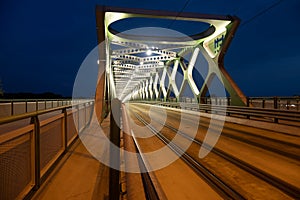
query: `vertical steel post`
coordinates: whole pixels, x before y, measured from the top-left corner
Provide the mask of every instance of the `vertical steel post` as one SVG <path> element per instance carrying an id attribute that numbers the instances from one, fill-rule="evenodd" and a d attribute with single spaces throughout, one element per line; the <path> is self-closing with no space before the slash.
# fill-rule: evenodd
<path id="1" fill-rule="evenodd" d="M 278 107 L 278 98 L 276 95 L 274 98 L 274 109 L 277 109 Z M 278 118 L 275 117 L 274 119 L 274 123 L 278 123 Z"/>
<path id="2" fill-rule="evenodd" d="M 87 122 L 87 117 L 86 119 L 87 111 L 87 104 L 85 101 L 84 106 L 84 126 L 86 126 Z"/>
<path id="3" fill-rule="evenodd" d="M 273 100 L 274 100 L 274 109 L 277 109 L 278 107 L 278 99 L 276 95 Z"/>
<path id="4" fill-rule="evenodd" d="M 14 114 L 14 101 L 12 99 L 11 104 L 11 116 L 15 115 Z"/>
<path id="5" fill-rule="evenodd" d="M 67 110 L 68 109 L 64 108 L 63 107 L 62 112 L 64 115 L 63 121 L 64 125 L 64 133 L 63 138 L 64 142 L 63 140 L 64 144 L 63 142 L 64 146 L 64 152 L 66 152 L 68 147 L 68 140 L 67 135 L 68 131 L 67 126 L 67 116 L 68 118 L 67 114 Z"/>
<path id="6" fill-rule="evenodd" d="M 78 136 L 80 132 L 80 115 L 79 117 L 80 113 L 80 108 L 79 104 L 76 106 L 78 114 L 77 118 L 78 122 L 77 121 L 78 129 Z"/>
<path id="7" fill-rule="evenodd" d="M 250 107 L 250 97 L 246 97 L 246 106 L 249 107 Z M 249 119 L 250 119 L 250 115 L 246 115 L 246 118 Z M 251 103 L 252 103 L 252 102 L 251 101 Z"/>
<path id="8" fill-rule="evenodd" d="M 36 111 L 38 111 L 38 100 L 36 100 Z"/>
<path id="9" fill-rule="evenodd" d="M 246 97 L 247 105 L 248 108 L 250 105 L 250 98 L 248 97 Z"/>
<path id="10" fill-rule="evenodd" d="M 263 99 L 262 102 L 262 108 L 265 108 L 265 99 Z"/>
<path id="11" fill-rule="evenodd" d="M 28 107 L 27 109 L 28 105 L 28 102 L 29 101 L 25 100 L 25 113 L 29 112 L 28 111 Z"/>
<path id="12" fill-rule="evenodd" d="M 118 167 L 119 169 L 120 163 L 120 129 L 119 124 L 120 126 L 121 108 L 121 103 L 119 100 L 115 99 L 111 101 L 110 126 L 110 142 L 111 140 L 110 147 L 110 159 L 109 180 L 109 200 L 118 200 L 120 195 L 119 182 L 120 177 L 119 170 L 114 168 Z"/>
<path id="13" fill-rule="evenodd" d="M 35 176 L 34 174 L 35 180 L 35 184 L 34 189 L 37 190 L 40 186 L 40 151 L 40 125 L 39 120 L 37 115 L 36 115 L 31 118 L 31 124 L 34 124 L 34 141 L 35 145 L 34 154 L 35 161 L 34 166 Z"/>

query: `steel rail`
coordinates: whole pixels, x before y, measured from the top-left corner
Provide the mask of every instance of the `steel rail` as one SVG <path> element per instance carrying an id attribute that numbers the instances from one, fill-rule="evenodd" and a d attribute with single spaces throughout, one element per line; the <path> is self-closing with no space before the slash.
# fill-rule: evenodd
<path id="1" fill-rule="evenodd" d="M 136 113 L 133 113 L 137 119 L 143 123 L 146 126 L 163 142 L 170 147 L 171 150 L 173 151 L 190 167 L 202 178 L 221 195 L 223 198 L 228 199 L 245 199 L 244 197 L 225 183 L 206 168 L 201 164 L 199 163 L 185 152 L 178 146 L 170 141 L 169 139 L 164 136 L 151 125 L 146 122 L 141 116 Z"/>
<path id="2" fill-rule="evenodd" d="M 187 134 L 165 123 L 164 126 L 186 138 L 194 142 L 200 146 L 202 146 L 206 148 L 207 149 L 212 149 L 211 151 L 216 154 L 248 172 L 256 176 L 274 186 L 293 198 L 299 198 L 300 196 L 300 188 L 298 188 L 280 179 L 261 170 L 239 159 L 234 157 L 227 153 L 217 148 L 213 148 L 209 145 L 191 137 Z M 162 125 L 162 123 L 154 119 L 154 120 Z"/>
<path id="3" fill-rule="evenodd" d="M 128 178 L 127 183 L 131 180 L 131 182 L 135 189 L 138 187 L 142 188 L 144 194 L 136 194 L 141 190 L 138 189 L 134 191 L 133 187 L 127 188 L 127 197 L 130 198 L 146 199 L 153 200 L 161 199 L 162 200 L 167 199 L 165 194 L 157 180 L 156 176 L 152 171 L 150 166 L 148 164 L 147 160 L 145 159 L 140 146 L 137 140 L 133 131 L 129 127 L 128 117 L 128 113 L 124 105 L 122 109 L 122 121 L 123 129 L 122 127 L 123 134 L 124 146 L 124 150 L 136 153 L 136 160 L 133 160 L 132 157 L 125 158 L 125 169 L 127 164 L 129 168 L 133 166 L 131 165 L 134 163 L 138 164 L 140 173 L 139 174 L 131 173 L 127 173 Z M 138 195 L 143 195 L 139 197 Z M 131 176 L 135 176 L 134 178 Z"/>
<path id="4" fill-rule="evenodd" d="M 291 146 L 289 147 L 299 149 L 300 145 L 279 140 L 267 137 L 260 135 L 258 135 L 241 130 L 240 133 L 248 134 L 249 136 L 268 140 L 268 144 L 269 143 L 273 144 L 273 146 L 265 145 L 265 143 L 263 143 L 253 142 L 252 140 L 241 137 L 227 133 L 223 130 L 236 130 L 235 129 L 227 127 L 224 127 L 223 129 L 222 135 L 227 137 L 233 139 L 244 142 L 245 143 L 253 145 L 263 149 L 266 149 L 272 152 L 274 152 L 284 156 L 293 159 L 298 160 L 300 159 L 300 155 L 296 153 L 287 152 L 285 148 L 278 148 L 278 146 L 276 147 L 276 145 L 280 145 L 279 146 L 286 145 Z M 210 123 L 214 125 L 212 126 L 211 130 L 214 130 L 215 127 L 220 127 L 217 123 L 211 122 Z"/>
<path id="5" fill-rule="evenodd" d="M 133 134 L 132 138 L 133 138 L 135 148 L 138 155 L 138 163 L 140 168 L 142 172 L 141 174 L 142 180 L 144 186 L 144 190 L 145 194 L 147 200 L 160 200 L 159 195 L 152 180 L 149 172 L 147 172 L 147 166 L 145 158 L 142 156 L 141 152 L 142 152 L 140 147 L 139 146 L 137 141 Z M 143 172 L 144 171 L 146 172 Z"/>
<path id="6" fill-rule="evenodd" d="M 282 191 L 286 194 L 292 197 L 297 199 L 300 198 L 300 188 L 294 186 L 268 173 L 267 173 L 260 169 L 249 164 L 244 161 L 234 157 L 231 155 L 215 147 L 212 148 L 211 146 L 197 139 L 191 137 L 186 133 L 177 129 L 166 123 L 162 123 L 158 120 L 152 119 L 154 121 L 178 134 L 191 141 L 207 149 L 211 149 L 211 153 L 212 152 L 228 161 L 234 164 L 240 168 L 244 170 L 266 182 Z M 145 123 L 147 123 L 146 120 Z"/>
<path id="7" fill-rule="evenodd" d="M 277 145 L 269 146 L 265 145 L 265 143 L 261 142 L 263 143 L 253 142 L 252 140 L 237 136 L 227 133 L 223 130 L 235 130 L 233 128 L 229 128 L 225 127 L 223 129 L 222 135 L 229 138 L 244 142 L 244 143 L 253 145 L 261 148 L 284 156 L 290 158 L 297 160 L 300 160 L 300 155 L 296 153 L 291 153 L 284 150 L 286 149 L 281 148 L 277 148 L 273 146 L 280 145 L 280 146 L 284 145 L 287 145 L 293 148 L 295 148 L 299 149 L 300 147 L 299 145 L 292 143 L 287 142 L 285 141 L 281 141 L 276 139 L 265 137 L 266 136 L 257 135 L 243 131 L 238 130 L 241 133 L 247 134 L 251 136 L 252 137 L 261 138 L 259 139 L 264 139 L 268 140 L 268 143 L 276 144 Z M 214 126 L 213 127 L 217 126 L 213 123 Z M 211 128 L 212 130 L 215 128 Z"/>

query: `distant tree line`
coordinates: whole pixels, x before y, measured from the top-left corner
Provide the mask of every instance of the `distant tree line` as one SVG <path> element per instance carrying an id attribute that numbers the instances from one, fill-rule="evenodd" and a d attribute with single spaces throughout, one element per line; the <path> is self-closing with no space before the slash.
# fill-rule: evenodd
<path id="1" fill-rule="evenodd" d="M 52 92 L 38 93 L 40 94 L 32 93 L 8 93 L 4 92 L 1 97 L 1 98 L 8 99 L 55 99 L 70 98 L 68 97 L 63 97 L 62 95 L 53 93 Z"/>
<path id="2" fill-rule="evenodd" d="M 72 97 L 63 97 L 62 95 L 53 93 L 53 92 L 35 93 L 26 92 L 12 93 L 6 93 L 3 88 L 3 84 L 1 78 L 0 80 L 0 98 L 5 99 L 69 99 Z"/>

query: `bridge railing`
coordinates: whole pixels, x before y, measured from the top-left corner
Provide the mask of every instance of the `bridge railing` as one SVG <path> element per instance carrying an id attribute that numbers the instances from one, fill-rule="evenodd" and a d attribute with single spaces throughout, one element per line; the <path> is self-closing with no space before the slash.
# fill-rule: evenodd
<path id="1" fill-rule="evenodd" d="M 247 107 L 264 108 L 272 109 L 289 110 L 300 111 L 300 96 L 288 97 L 278 97 L 274 96 L 276 97 L 247 97 Z M 231 98 L 229 97 L 202 97 L 198 100 L 203 104 L 224 105 L 231 105 Z M 197 103 L 197 101 L 195 98 L 185 97 L 181 97 L 178 102 L 193 103 Z M 176 98 L 170 98 L 166 100 L 169 102 L 176 102 Z"/>
<path id="2" fill-rule="evenodd" d="M 256 120 L 285 124 L 296 126 L 300 126 L 300 111 L 290 110 L 273 109 L 263 108 L 248 107 L 236 106 L 229 106 L 209 104 L 188 103 L 184 102 L 172 102 L 150 101 L 140 101 L 143 103 L 154 104 L 156 105 L 170 107 L 182 109 L 191 110 L 214 114 L 224 115 Z"/>
<path id="3" fill-rule="evenodd" d="M 87 101 L 77 104 L 60 106 L 55 108 L 1 118 L 0 119 L 0 199 L 22 199 L 31 196 L 33 192 L 39 188 L 59 159 L 67 150 L 70 145 L 78 135 L 77 126 L 80 133 L 87 126 L 91 118 L 94 106 L 94 101 Z"/>
<path id="4" fill-rule="evenodd" d="M 252 105 L 253 107 L 266 108 L 270 108 L 284 110 L 294 110 L 299 111 L 300 109 L 300 96 L 296 96 L 294 97 L 248 97 L 247 102 L 248 105 Z"/>
<path id="5" fill-rule="evenodd" d="M 5 117 L 10 116 L 27 113 L 36 111 L 40 110 L 44 110 L 48 109 L 62 106 L 67 105 L 71 105 L 72 101 L 72 99 L 0 99 L 0 117 Z"/>

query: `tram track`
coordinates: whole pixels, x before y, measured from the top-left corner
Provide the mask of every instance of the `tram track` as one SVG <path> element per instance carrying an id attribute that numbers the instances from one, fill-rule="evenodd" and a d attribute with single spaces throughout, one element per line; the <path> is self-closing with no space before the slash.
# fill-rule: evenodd
<path id="1" fill-rule="evenodd" d="M 300 160 L 300 155 L 299 153 L 300 145 L 290 142 L 288 142 L 281 140 L 249 132 L 239 129 L 238 131 L 238 135 L 235 133 L 236 129 L 222 126 L 223 131 L 222 132 L 222 136 L 238 141 L 255 146 L 268 151 L 296 160 Z M 208 128 L 207 125 L 209 123 L 211 124 L 210 131 L 218 130 L 220 129 L 220 125 L 216 122 L 212 121 L 207 122 L 208 118 L 206 121 L 202 122 L 200 121 L 199 125 L 203 128 Z M 186 117 L 183 119 L 188 120 L 193 120 L 190 118 L 186 118 Z M 293 137 L 295 138 L 299 138 L 300 137 L 294 135 Z M 180 120 L 179 118 L 175 118 L 173 119 Z"/>
<path id="2" fill-rule="evenodd" d="M 212 152 L 225 160 L 232 163 L 241 169 L 264 181 L 283 192 L 287 195 L 291 197 L 296 199 L 300 197 L 300 189 L 282 180 L 267 173 L 262 170 L 255 167 L 250 164 L 243 161 L 219 149 L 210 147 L 208 144 L 203 144 L 203 142 L 197 139 L 191 137 L 187 134 L 181 131 L 166 123 L 162 123 L 158 120 L 151 119 L 168 129 L 172 131 L 176 134 L 178 134 L 187 139 L 200 146 L 202 146 L 208 149 L 212 149 Z M 182 158 L 187 160 L 185 161 L 195 169 L 198 170 L 198 165 L 199 163 L 185 152 L 181 151 L 179 146 L 170 142 L 171 140 L 166 137 L 161 133 L 154 128 L 151 124 L 140 115 L 134 112 L 135 117 L 140 121 L 146 126 L 166 144 L 172 147 L 172 149 L 178 153 L 183 155 Z M 232 199 L 240 199 L 245 198 L 237 192 L 232 192 L 229 188 L 231 187 L 225 184 L 225 186 L 223 189 L 223 183 L 220 179 L 215 179 L 218 181 L 212 181 L 212 185 L 222 188 L 221 191 L 225 191 L 222 195 L 232 194 L 237 195 Z M 214 183 L 221 181 L 222 185 Z M 204 174 L 209 174 L 209 172 L 204 172 Z M 225 192 L 228 190 L 229 192 Z"/>
<path id="3" fill-rule="evenodd" d="M 146 199 L 149 200 L 159 200 L 160 198 L 159 194 L 164 193 L 161 191 L 157 191 L 158 189 L 153 182 L 150 173 L 152 172 L 146 172 L 150 170 L 148 169 L 147 168 L 146 161 L 143 157 L 141 153 L 142 152 L 135 138 L 133 137 L 135 149 L 136 149 L 136 153 L 138 153 L 138 163 L 141 170 L 142 171 L 141 176 L 144 187 L 144 191 Z"/>
<path id="4" fill-rule="evenodd" d="M 189 166 L 200 176 L 212 187 L 224 198 L 227 199 L 246 199 L 240 194 L 225 183 L 206 168 L 195 160 L 189 155 L 183 151 L 180 147 L 173 143 L 166 137 L 158 131 L 152 126 L 147 123 L 143 118 L 136 113 L 134 113 L 135 117 L 146 126 L 162 141 L 167 145 Z"/>

